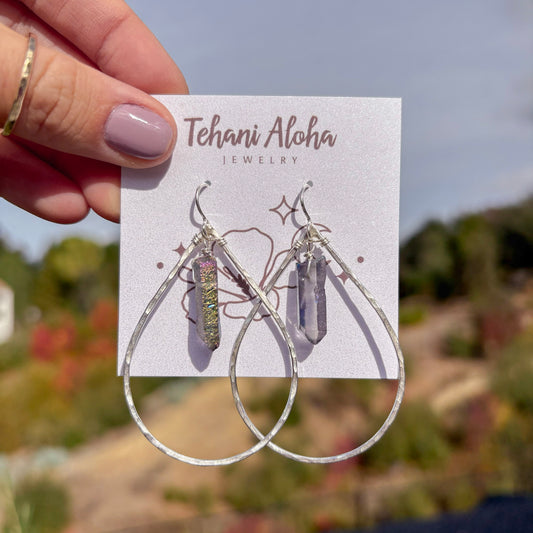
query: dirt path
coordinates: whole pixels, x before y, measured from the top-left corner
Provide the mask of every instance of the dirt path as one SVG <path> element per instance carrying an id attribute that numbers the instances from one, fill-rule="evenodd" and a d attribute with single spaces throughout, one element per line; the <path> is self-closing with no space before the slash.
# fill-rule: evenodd
<path id="1" fill-rule="evenodd" d="M 196 510 L 190 505 L 164 501 L 165 490 L 169 488 L 187 491 L 196 490 L 204 486 L 215 488 L 221 481 L 221 469 L 195 467 L 170 459 L 151 446 L 134 425 L 113 431 L 75 452 L 58 470 L 58 474 L 68 487 L 72 495 L 74 522 L 72 532 L 99 532 L 182 518 L 196 514 Z M 233 406 L 228 383 L 223 380 L 208 380 L 193 389 L 182 403 L 165 405 L 148 415 L 145 421 L 157 438 L 169 446 L 191 455 L 207 458 L 235 454 L 249 447 L 251 440 Z"/>

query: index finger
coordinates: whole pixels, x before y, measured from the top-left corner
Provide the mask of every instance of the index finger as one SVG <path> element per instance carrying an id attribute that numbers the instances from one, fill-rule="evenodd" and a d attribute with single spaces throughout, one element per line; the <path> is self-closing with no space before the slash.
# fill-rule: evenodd
<path id="1" fill-rule="evenodd" d="M 100 70 L 113 77 L 150 93 L 187 93 L 188 89 L 182 73 L 156 38 L 126 3 L 120 0 L 20 0 L 39 17 L 72 43 L 97 65 Z"/>

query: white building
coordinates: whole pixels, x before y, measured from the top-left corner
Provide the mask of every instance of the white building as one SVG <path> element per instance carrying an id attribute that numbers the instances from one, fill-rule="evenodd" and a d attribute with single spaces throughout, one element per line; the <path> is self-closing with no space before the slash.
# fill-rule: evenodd
<path id="1" fill-rule="evenodd" d="M 0 344 L 7 342 L 12 336 L 14 329 L 14 292 L 7 284 L 0 279 Z"/>

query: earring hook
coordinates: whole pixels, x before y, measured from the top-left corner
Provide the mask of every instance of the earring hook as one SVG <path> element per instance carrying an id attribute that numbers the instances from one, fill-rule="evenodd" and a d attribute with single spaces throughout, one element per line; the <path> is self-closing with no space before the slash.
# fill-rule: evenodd
<path id="1" fill-rule="evenodd" d="M 200 205 L 199 198 L 200 195 L 203 190 L 208 187 L 211 186 L 211 182 L 209 180 L 205 180 L 201 185 L 197 187 L 195 195 L 195 202 L 196 208 L 201 216 L 204 224 L 208 224 L 208 220 L 202 209 Z"/>
<path id="2" fill-rule="evenodd" d="M 309 214 L 305 205 L 304 198 L 305 192 L 310 188 L 313 186 L 313 182 L 309 179 L 304 185 L 301 190 L 300 195 L 300 202 L 301 208 L 307 220 L 307 223 L 310 224 L 311 222 L 311 218 Z"/>

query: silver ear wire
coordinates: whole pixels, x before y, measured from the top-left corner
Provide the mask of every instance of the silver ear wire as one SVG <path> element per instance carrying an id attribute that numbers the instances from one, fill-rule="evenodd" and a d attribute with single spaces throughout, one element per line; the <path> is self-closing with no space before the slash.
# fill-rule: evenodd
<path id="1" fill-rule="evenodd" d="M 197 187 L 195 194 L 195 202 L 196 208 L 202 218 L 204 224 L 208 224 L 208 220 L 202 209 L 200 205 L 199 197 L 202 191 L 208 187 L 211 186 L 211 182 L 209 180 L 205 180 L 201 185 Z"/>
<path id="2" fill-rule="evenodd" d="M 301 208 L 306 218 L 308 224 L 312 223 L 311 222 L 311 218 L 309 214 L 305 205 L 304 198 L 306 191 L 313 186 L 313 182 L 310 180 L 305 183 L 300 192 L 299 197 Z"/>

